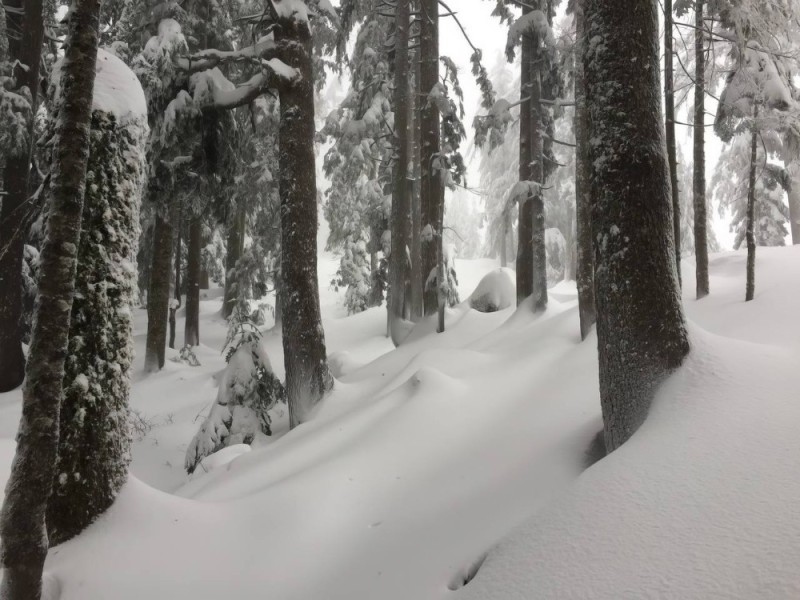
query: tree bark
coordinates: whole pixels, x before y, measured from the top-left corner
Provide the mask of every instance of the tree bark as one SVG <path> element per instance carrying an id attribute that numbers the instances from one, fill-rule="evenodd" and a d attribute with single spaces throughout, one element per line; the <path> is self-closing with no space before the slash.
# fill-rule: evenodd
<path id="1" fill-rule="evenodd" d="M 175 302 L 169 304 L 169 340 L 168 344 L 171 349 L 175 349 L 176 325 L 176 315 L 181 303 L 181 265 L 182 241 L 183 204 L 183 199 L 179 200 L 178 217 L 176 224 L 176 243 L 174 267 L 174 298 Z"/>
<path id="2" fill-rule="evenodd" d="M 147 309 L 148 317 L 145 358 L 145 372 L 151 373 L 161 370 L 165 363 L 165 350 L 167 339 L 167 328 L 170 294 L 170 281 L 172 261 L 173 235 L 172 214 L 165 216 L 157 211 L 153 234 L 153 251 L 149 284 Z"/>
<path id="3" fill-rule="evenodd" d="M 25 221 L 27 215 L 26 202 L 29 196 L 29 175 L 33 150 L 34 122 L 32 117 L 28 124 L 28 144 L 17 152 L 5 157 L 5 166 L 2 178 L 6 194 L 0 202 L 0 393 L 9 391 L 21 385 L 24 377 L 25 361 L 22 349 L 23 330 L 21 320 L 23 308 L 22 293 L 22 269 L 25 237 L 27 232 Z M 22 33 L 19 39 L 14 36 L 9 36 L 9 54 L 12 61 L 19 61 L 14 74 L 17 80 L 17 88 L 26 87 L 30 90 L 32 115 L 35 115 L 38 96 L 40 59 L 43 36 L 43 17 L 42 0 L 8 0 L 6 4 L 8 8 L 25 10 L 23 15 L 7 10 L 6 17 L 10 27 Z"/>
<path id="4" fill-rule="evenodd" d="M 200 270 L 202 243 L 202 218 L 194 215 L 189 222 L 189 235 L 187 253 L 186 298 L 185 332 L 184 341 L 184 346 L 199 346 L 199 316 L 200 294 Z"/>
<path id="5" fill-rule="evenodd" d="M 438 268 L 438 256 L 441 251 L 442 238 L 439 224 L 441 220 L 440 214 L 443 209 L 443 193 L 441 170 L 434 167 L 434 161 L 440 155 L 440 116 L 436 103 L 429 101 L 429 93 L 439 81 L 439 53 L 438 4 L 437 0 L 421 0 L 421 23 L 420 46 L 421 68 L 420 77 L 421 129 L 421 208 L 422 228 L 430 227 L 433 235 L 429 241 L 423 241 L 421 251 L 422 280 L 424 292 L 424 312 L 426 316 L 436 314 L 438 310 L 438 293 L 436 288 L 425 285 L 432 271 Z"/>
<path id="6" fill-rule="evenodd" d="M 672 199 L 674 240 L 676 256 L 676 266 L 679 285 L 681 284 L 681 243 L 680 220 L 680 197 L 678 185 L 675 128 L 674 77 L 673 70 L 673 17 L 672 0 L 664 0 L 664 74 L 665 124 L 667 153 L 670 175 Z"/>
<path id="7" fill-rule="evenodd" d="M 797 158 L 792 159 L 786 159 L 784 163 L 785 167 L 790 174 L 791 188 L 788 194 L 789 215 L 791 236 L 793 245 L 800 244 L 800 163 Z"/>
<path id="8" fill-rule="evenodd" d="M 51 185 L 51 200 L 45 241 L 41 254 L 41 271 L 23 400 L 23 406 L 16 451 L 0 520 L 3 574 L 0 595 L 4 600 L 40 600 L 42 589 L 42 572 L 48 548 L 45 513 L 55 473 L 63 382 L 81 226 L 81 216 L 89 149 L 89 135 L 99 29 L 100 0 L 75 0 L 71 14 L 61 77 L 62 101 L 57 122 Z"/>
<path id="9" fill-rule="evenodd" d="M 705 87 L 705 62 L 703 32 L 703 0 L 697 0 L 695 12 L 695 86 L 693 132 L 694 130 L 694 167 L 693 190 L 694 222 L 694 235 L 696 266 L 696 296 L 699 300 L 710 293 L 708 266 L 707 223 L 707 210 L 705 192 L 705 151 L 704 146 L 705 120 L 704 109 Z"/>
<path id="10" fill-rule="evenodd" d="M 232 313 L 237 300 L 237 284 L 236 265 L 243 252 L 244 243 L 246 214 L 242 201 L 236 203 L 235 211 L 231 218 L 227 236 L 225 269 L 226 267 L 224 298 L 222 310 L 222 316 L 227 319 Z"/>
<path id="11" fill-rule="evenodd" d="M 398 346 L 404 337 L 401 325 L 405 317 L 404 310 L 408 260 L 406 256 L 406 249 L 409 244 L 409 216 L 410 212 L 408 171 L 409 159 L 409 78 L 408 74 L 409 0 L 397 0 L 395 9 L 396 13 L 394 60 L 394 164 L 391 215 L 391 248 L 389 270 L 390 281 L 389 285 L 390 295 L 388 304 L 390 335 L 393 343 Z"/>
<path id="12" fill-rule="evenodd" d="M 586 51 L 584 8 L 586 0 L 578 0 L 576 10 L 576 54 L 575 95 L 576 106 L 575 123 L 576 153 L 576 180 L 575 184 L 576 198 L 577 256 L 577 286 L 579 305 L 579 315 L 581 339 L 585 340 L 596 321 L 592 227 L 592 209 L 591 166 L 588 141 L 589 111 L 586 103 L 585 76 L 583 65 L 583 57 Z"/>
<path id="13" fill-rule="evenodd" d="M 410 131 L 412 136 L 411 148 L 410 152 L 413 172 L 411 199 L 411 239 L 410 254 L 411 258 L 410 287 L 411 316 L 412 320 L 417 321 L 424 315 L 424 298 L 423 291 L 424 281 L 422 263 L 421 221 L 421 173 L 420 165 L 421 147 L 420 143 L 421 129 L 421 62 L 419 51 L 414 51 L 413 55 L 414 75 L 413 81 Z M 415 3 L 415 12 L 418 4 Z"/>
<path id="14" fill-rule="evenodd" d="M 531 181 L 533 172 L 533 150 L 531 136 L 532 114 L 530 97 L 531 93 L 531 64 L 533 52 L 531 34 L 526 32 L 522 35 L 521 46 L 520 97 L 522 101 L 520 105 L 519 162 L 519 181 Z M 533 293 L 533 251 L 532 247 L 533 229 L 533 209 L 531 200 L 527 199 L 518 206 L 518 248 L 516 260 L 516 288 L 518 305 Z M 523 6 L 522 10 L 523 16 L 531 11 L 529 6 Z"/>
<path id="15" fill-rule="evenodd" d="M 601 42 L 585 48 L 584 65 L 590 119 L 588 134 L 592 164 L 592 226 L 594 245 L 600 390 L 606 448 L 611 452 L 624 443 L 645 419 L 652 400 L 660 383 L 679 366 L 690 349 L 678 290 L 673 233 L 671 196 L 661 110 L 658 5 L 657 0 L 623 3 L 613 0 L 587 0 L 585 7 L 586 38 Z"/>
<path id="16" fill-rule="evenodd" d="M 749 176 L 748 191 L 746 233 L 747 253 L 746 296 L 745 301 L 750 301 L 754 299 L 755 276 L 755 259 L 756 251 L 755 228 L 755 194 L 757 149 L 758 131 L 756 125 L 756 121 L 758 117 L 758 105 L 754 103 L 754 109 L 753 122 L 751 134 L 751 146 Z"/>
<path id="17" fill-rule="evenodd" d="M 318 222 L 314 144 L 314 99 L 311 33 L 306 22 L 289 18 L 279 22 L 280 27 L 276 30 L 276 42 L 285 49 L 284 62 L 299 71 L 299 77 L 280 88 L 279 163 L 280 174 L 279 189 L 281 201 L 281 264 L 283 315 L 283 340 L 290 427 L 295 427 L 310 418 L 312 409 L 333 386 L 333 379 L 328 369 L 324 335 L 321 322 L 317 270 L 317 234 Z"/>
<path id="18" fill-rule="evenodd" d="M 532 51 L 531 56 L 530 94 L 531 122 L 531 179 L 540 185 L 530 202 L 531 206 L 531 262 L 532 270 L 531 293 L 533 297 L 533 310 L 537 313 L 545 310 L 548 302 L 546 268 L 547 264 L 545 240 L 545 217 L 543 189 L 545 182 L 543 136 L 543 109 L 541 101 L 542 90 L 540 65 L 542 61 L 539 37 L 535 32 L 531 34 Z"/>

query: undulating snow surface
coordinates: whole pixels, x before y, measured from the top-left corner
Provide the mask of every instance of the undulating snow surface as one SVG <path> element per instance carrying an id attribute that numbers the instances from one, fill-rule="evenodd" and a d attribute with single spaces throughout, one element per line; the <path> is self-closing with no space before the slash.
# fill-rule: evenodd
<path id="1" fill-rule="evenodd" d="M 110 511 L 76 539 L 51 551 L 46 571 L 61 588 L 63 600 L 271 598 L 283 600 L 388 600 L 590 598 L 800 598 L 800 315 L 800 251 L 799 247 L 758 250 L 756 300 L 744 304 L 745 253 L 736 251 L 711 257 L 711 296 L 693 301 L 690 262 L 683 263 L 693 350 L 684 367 L 665 384 L 646 424 L 624 447 L 582 473 L 583 451 L 601 426 L 597 379 L 596 337 L 580 343 L 574 284 L 563 283 L 551 289 L 548 312 L 535 318 L 527 306 L 480 314 L 463 303 L 448 312 L 448 332 L 437 336 L 434 324 L 419 324 L 398 350 L 387 340 L 384 308 L 346 318 L 328 285 L 337 260 L 324 254 L 319 262 L 326 340 L 340 367 L 335 389 L 312 421 L 287 434 L 288 416 L 275 413 L 272 437 L 248 450 L 235 445 L 210 458 L 190 479 L 181 468 L 185 448 L 215 398 L 225 332 L 218 291 L 211 290 L 202 301 L 200 368 L 169 361 L 161 374 L 143 376 L 144 312 L 136 311 L 138 360 L 132 405 L 152 428 L 134 446 L 133 476 Z M 0 395 L 0 470 L 6 477 L 19 410 L 19 393 Z M 496 262 L 457 260 L 461 296 L 465 299 Z M 265 345 L 278 376 L 284 377 L 280 336 L 267 332 Z"/>

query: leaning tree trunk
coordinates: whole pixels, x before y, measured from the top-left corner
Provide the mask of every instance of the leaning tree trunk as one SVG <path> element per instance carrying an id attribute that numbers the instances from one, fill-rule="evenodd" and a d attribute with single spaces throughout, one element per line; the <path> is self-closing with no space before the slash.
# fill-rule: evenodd
<path id="1" fill-rule="evenodd" d="M 755 237 L 755 192 L 758 132 L 755 123 L 758 117 L 758 105 L 754 104 L 754 109 L 753 122 L 751 136 L 751 146 L 748 189 L 746 233 L 747 255 L 746 296 L 745 300 L 750 301 L 754 299 L 756 242 Z"/>
<path id="2" fill-rule="evenodd" d="M 675 133 L 675 112 L 673 62 L 673 27 L 672 0 L 664 0 L 664 86 L 666 143 L 672 193 L 673 223 L 674 238 L 676 257 L 676 266 L 679 284 L 681 283 L 681 243 L 680 220 L 680 197 L 678 183 Z"/>
<path id="3" fill-rule="evenodd" d="M 225 278 L 224 299 L 222 309 L 222 316 L 227 319 L 232 313 L 238 297 L 236 265 L 243 252 L 244 245 L 246 214 L 243 203 L 240 199 L 236 205 L 235 211 L 230 219 L 226 245 Z"/>
<path id="4" fill-rule="evenodd" d="M 703 32 L 704 25 L 703 18 L 703 0 L 697 0 L 695 11 L 695 59 L 694 136 L 694 167 L 693 190 L 694 222 L 694 237 L 696 264 L 696 295 L 699 300 L 709 294 L 708 250 L 707 239 L 707 211 L 705 191 L 705 155 L 704 140 L 705 110 L 704 106 L 705 92 L 705 62 Z"/>
<path id="5" fill-rule="evenodd" d="M 389 285 L 390 295 L 388 304 L 390 335 L 396 347 L 404 338 L 401 325 L 404 319 L 405 295 L 408 264 L 406 254 L 409 235 L 409 198 L 410 187 L 408 181 L 409 147 L 408 133 L 409 101 L 408 50 L 409 28 L 409 0 L 396 0 L 396 15 L 394 59 L 394 164 L 391 215 L 391 247 L 389 267 Z"/>
<path id="6" fill-rule="evenodd" d="M 545 216 L 543 190 L 545 177 L 544 160 L 543 119 L 541 69 L 542 60 L 539 37 L 536 32 L 531 32 L 532 51 L 531 56 L 530 94 L 531 122 L 531 179 L 538 184 L 533 198 L 528 201 L 531 206 L 531 235 L 530 246 L 532 269 L 531 292 L 533 299 L 533 310 L 538 313 L 546 309 L 548 299 L 546 270 L 547 264 L 545 238 Z"/>
<path id="7" fill-rule="evenodd" d="M 42 574 L 48 547 L 45 513 L 55 474 L 64 373 L 73 298 L 88 154 L 93 87 L 98 43 L 100 0 L 75 0 L 71 14 L 61 77 L 62 94 L 56 130 L 51 181 L 51 198 L 45 242 L 42 248 L 39 287 L 23 399 L 22 415 L 17 440 L 17 446 L 0 519 L 1 554 L 3 573 L 0 595 L 4 600 L 40 600 L 42 589 Z"/>
<path id="8" fill-rule="evenodd" d="M 577 249 L 577 286 L 579 305 L 579 315 L 581 339 L 585 339 L 596 321 L 591 207 L 591 167 L 588 142 L 589 112 L 586 102 L 585 87 L 585 76 L 582 58 L 586 50 L 584 43 L 585 33 L 584 7 L 586 0 L 578 0 L 575 14 L 576 26 L 577 54 L 575 80 L 575 99 L 576 179 L 575 183 L 576 201 Z"/>
<path id="9" fill-rule="evenodd" d="M 147 373 L 159 371 L 165 365 L 165 353 L 167 338 L 167 327 L 170 297 L 170 283 L 173 248 L 173 230 L 172 219 L 173 215 L 165 216 L 157 209 L 153 232 L 153 250 L 148 293 L 147 312 L 148 318 L 144 366 Z M 169 212 L 174 213 L 174 209 Z"/>
<path id="10" fill-rule="evenodd" d="M 200 294 L 200 280 L 202 241 L 202 218 L 193 215 L 189 222 L 189 236 L 187 250 L 186 300 L 185 332 L 184 346 L 199 346 L 199 316 Z"/>
<path id="11" fill-rule="evenodd" d="M 439 81 L 439 53 L 438 4 L 437 0 L 421 0 L 420 50 L 421 64 L 420 76 L 421 114 L 421 205 L 422 229 L 428 231 L 429 235 L 423 240 L 421 251 L 422 280 L 424 292 L 424 312 L 426 316 L 438 313 L 438 293 L 436 287 L 428 284 L 431 273 L 438 268 L 438 256 L 441 251 L 442 232 L 436 228 L 440 220 L 439 214 L 443 211 L 443 193 L 441 169 L 435 168 L 434 161 L 440 152 L 440 118 L 438 108 L 435 102 L 429 100 L 429 93 Z"/>
<path id="12" fill-rule="evenodd" d="M 281 295 L 283 314 L 283 341 L 286 377 L 286 385 L 291 428 L 308 420 L 313 409 L 334 383 L 328 368 L 324 335 L 321 320 L 317 271 L 317 235 L 318 223 L 314 145 L 314 99 L 311 34 L 307 22 L 287 19 L 276 32 L 276 42 L 285 49 L 284 62 L 298 70 L 300 76 L 280 88 L 279 162 L 280 174 L 279 190 L 281 201 Z"/>
<path id="13" fill-rule="evenodd" d="M 607 451 L 612 451 L 624 443 L 645 419 L 652 400 L 660 383 L 679 366 L 690 349 L 678 289 L 672 224 L 671 192 L 661 113 L 658 24 L 658 3 L 654 0 L 624 3 L 613 0 L 587 0 L 585 10 L 586 39 L 603 41 L 584 50 L 587 102 L 590 113 L 588 136 L 594 142 L 589 149 L 592 162 L 592 226 L 594 244 L 600 391 Z"/>
<path id="14" fill-rule="evenodd" d="M 531 108 L 531 64 L 533 52 L 532 37 L 528 31 L 522 35 L 521 45 L 520 74 L 520 92 L 519 157 L 519 181 L 531 181 L 533 172 L 533 158 L 531 134 L 532 113 Z M 518 209 L 518 248 L 516 260 L 516 288 L 518 305 L 533 293 L 533 252 L 532 248 L 533 226 L 532 200 L 526 199 L 520 202 Z M 523 16 L 531 11 L 529 6 L 523 6 L 522 10 Z"/>
<path id="15" fill-rule="evenodd" d="M 22 269 L 27 215 L 26 202 L 29 195 L 29 173 L 34 144 L 34 117 L 37 103 L 40 59 L 43 35 L 43 21 L 42 0 L 8 0 L 6 16 L 10 30 L 21 32 L 20 36 L 9 36 L 10 59 L 18 62 L 14 74 L 18 85 L 14 92 L 20 92 L 19 88 L 26 87 L 30 93 L 32 111 L 27 120 L 25 142 L 21 147 L 4 149 L 5 169 L 0 179 L 4 184 L 6 194 L 0 199 L 0 393 L 9 391 L 19 386 L 24 379 L 25 361 L 22 349 L 23 330 L 21 320 L 23 308 L 22 291 Z"/>

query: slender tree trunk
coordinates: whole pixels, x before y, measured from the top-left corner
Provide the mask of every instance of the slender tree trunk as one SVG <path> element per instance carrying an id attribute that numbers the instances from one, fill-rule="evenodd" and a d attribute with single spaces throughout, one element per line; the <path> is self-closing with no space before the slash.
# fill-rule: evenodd
<path id="1" fill-rule="evenodd" d="M 396 14 L 394 60 L 394 164 L 391 215 L 391 248 L 389 270 L 390 281 L 389 285 L 390 295 L 388 305 L 390 335 L 395 346 L 399 345 L 404 336 L 401 326 L 404 319 L 405 294 L 408 262 L 406 256 L 409 234 L 409 181 L 408 176 L 409 154 L 408 126 L 409 108 L 408 44 L 409 36 L 409 0 L 396 0 Z"/>
<path id="2" fill-rule="evenodd" d="M 616 0 L 587 0 L 585 8 L 586 39 L 603 41 L 584 51 L 587 102 L 590 112 L 588 138 L 596 142 L 589 147 L 592 164 L 592 227 L 594 242 L 600 392 L 607 451 L 612 451 L 625 442 L 644 421 L 659 384 L 680 365 L 690 349 L 678 290 L 672 222 L 672 202 L 661 111 L 658 5 L 656 0 L 623 3 Z"/>
<path id="3" fill-rule="evenodd" d="M 545 217 L 543 189 L 545 182 L 543 138 L 543 109 L 541 101 L 542 90 L 540 65 L 542 60 L 538 33 L 532 33 L 531 92 L 531 156 L 532 154 L 531 178 L 541 186 L 530 201 L 531 207 L 531 251 L 533 310 L 538 313 L 546 309 L 548 298 L 546 268 L 547 264 L 545 238 Z"/>
<path id="4" fill-rule="evenodd" d="M 751 147 L 748 191 L 746 232 L 747 256 L 746 301 L 750 301 L 754 299 L 756 242 L 755 237 L 755 194 L 756 172 L 758 131 L 755 123 L 758 117 L 758 105 L 755 104 L 752 130 L 751 135 Z"/>
<path id="5" fill-rule="evenodd" d="M 569 204 L 567 207 L 567 217 L 568 225 L 567 232 L 565 236 L 566 245 L 564 279 L 566 281 L 571 281 L 576 279 L 577 263 L 577 253 L 575 229 L 575 217 L 573 207 Z"/>
<path id="6" fill-rule="evenodd" d="M 235 211 L 231 218 L 228 231 L 225 264 L 226 268 L 224 298 L 222 310 L 222 316 L 227 319 L 231 314 L 237 300 L 237 284 L 236 265 L 243 252 L 246 215 L 243 202 L 237 202 Z"/>
<path id="7" fill-rule="evenodd" d="M 507 242 L 509 226 L 509 216 L 507 211 L 503 209 L 502 218 L 502 222 L 500 246 L 500 257 L 501 267 L 506 268 L 508 263 L 507 250 Z"/>
<path id="8" fill-rule="evenodd" d="M 435 102 L 430 102 L 428 97 L 431 91 L 439 81 L 439 55 L 438 2 L 434 0 L 420 0 L 421 12 L 421 29 L 420 46 L 421 68 L 420 77 L 421 125 L 421 205 L 422 229 L 429 228 L 432 234 L 429 240 L 422 243 L 422 282 L 426 283 L 432 271 L 438 268 L 438 255 L 441 251 L 441 231 L 437 230 L 443 203 L 442 178 L 440 169 L 435 168 L 434 161 L 440 153 L 440 116 Z M 424 312 L 426 316 L 438 313 L 438 293 L 435 287 L 424 285 Z"/>
<path id="9" fill-rule="evenodd" d="M 187 251 L 186 301 L 185 335 L 184 340 L 184 346 L 199 346 L 199 316 L 200 294 L 200 268 L 202 244 L 202 218 L 194 215 L 189 222 L 189 237 Z"/>
<path id="10" fill-rule="evenodd" d="M 0 595 L 5 600 L 40 600 L 42 589 L 42 572 L 48 548 L 45 514 L 48 499 L 51 494 L 57 456 L 60 409 L 74 287 L 89 144 L 90 123 L 99 29 L 100 0 L 75 0 L 71 14 L 61 78 L 62 100 L 57 121 L 51 187 L 51 200 L 45 241 L 41 254 L 41 272 L 23 400 L 23 407 L 14 460 L 0 519 L 1 555 L 4 569 Z"/>
<path id="11" fill-rule="evenodd" d="M 148 294 L 148 302 L 147 307 L 148 319 L 145 356 L 145 372 L 158 372 L 165 365 L 165 350 L 167 338 L 167 328 L 170 294 L 170 274 L 172 263 L 173 233 L 172 218 L 175 212 L 173 208 L 167 218 L 158 211 L 155 219 L 153 238 L 153 251 Z"/>
<path id="12" fill-rule="evenodd" d="M 414 76 L 413 81 L 411 115 L 412 122 L 410 130 L 412 136 L 411 151 L 411 160 L 413 167 L 413 176 L 411 202 L 411 245 L 410 249 L 411 263 L 410 279 L 411 283 L 411 320 L 418 321 L 424 314 L 424 304 L 423 287 L 425 278 L 423 274 L 422 262 L 421 221 L 421 173 L 420 165 L 421 147 L 420 143 L 421 129 L 421 95 L 420 91 L 421 63 L 419 51 L 414 51 L 413 56 Z M 419 6 L 415 2 L 415 12 Z"/>
<path id="13" fill-rule="evenodd" d="M 695 62 L 694 134 L 694 168 L 693 191 L 694 219 L 694 236 L 696 263 L 696 295 L 698 299 L 705 297 L 710 292 L 708 266 L 707 223 L 707 212 L 705 192 L 705 165 L 704 130 L 705 118 L 704 114 L 705 82 L 705 61 L 703 31 L 703 0 L 697 0 L 695 11 Z"/>
<path id="14" fill-rule="evenodd" d="M 665 122 L 667 153 L 670 174 L 673 214 L 673 225 L 676 259 L 676 266 L 679 284 L 681 284 L 681 247 L 680 216 L 680 195 L 678 185 L 675 130 L 675 113 L 674 90 L 673 57 L 673 15 L 672 0 L 664 0 L 664 86 L 665 108 Z"/>
<path id="15" fill-rule="evenodd" d="M 790 174 L 791 184 L 791 188 L 788 194 L 789 215 L 791 236 L 793 245 L 800 244 L 800 163 L 797 158 L 785 159 L 785 167 Z"/>
<path id="16" fill-rule="evenodd" d="M 585 91 L 585 75 L 583 67 L 583 57 L 586 51 L 585 43 L 585 31 L 584 8 L 586 0 L 578 0 L 576 12 L 576 27 L 577 53 L 575 83 L 576 114 L 575 120 L 576 156 L 576 180 L 575 184 L 576 198 L 577 256 L 577 286 L 579 305 L 580 332 L 582 340 L 586 338 L 596 321 L 593 248 L 592 231 L 592 207 L 591 166 L 588 141 L 589 115 Z"/>
<path id="17" fill-rule="evenodd" d="M 6 193 L 0 202 L 0 392 L 7 392 L 22 384 L 25 368 L 25 361 L 22 349 L 23 330 L 21 320 L 23 307 L 22 294 L 22 269 L 26 231 L 26 202 L 29 195 L 29 175 L 33 149 L 34 119 L 30 118 L 27 139 L 32 142 L 27 144 L 16 153 L 4 157 L 5 166 L 2 178 Z M 24 9 L 24 15 L 11 10 L 6 12 L 9 28 L 21 32 L 21 37 L 9 36 L 10 59 L 20 61 L 14 72 L 19 87 L 26 87 L 30 90 L 32 103 L 32 115 L 36 112 L 38 93 L 39 71 L 43 32 L 42 0 L 7 0 L 6 5 L 9 9 Z"/>
<path id="18" fill-rule="evenodd" d="M 176 239 L 174 279 L 174 301 L 169 304 L 169 348 L 175 349 L 176 325 L 176 314 L 181 304 L 181 273 L 182 233 L 183 211 L 183 200 L 179 199 L 178 218 L 176 225 Z"/>
<path id="19" fill-rule="evenodd" d="M 533 176 L 533 150 L 531 136 L 532 125 L 531 94 L 531 63 L 533 56 L 532 36 L 528 33 L 524 33 L 521 40 L 520 81 L 520 96 L 523 100 L 520 105 L 519 164 L 519 181 L 530 181 Z M 516 260 L 516 288 L 518 305 L 533 293 L 533 250 L 532 246 L 533 230 L 533 208 L 531 199 L 527 199 L 518 206 L 518 248 Z M 529 6 L 523 6 L 522 10 L 523 16 L 531 11 Z"/>
<path id="20" fill-rule="evenodd" d="M 311 34 L 307 23 L 294 20 L 282 21 L 275 40 L 285 48 L 285 62 L 299 71 L 299 78 L 280 89 L 279 155 L 281 211 L 281 265 L 283 313 L 283 341 L 290 426 L 295 427 L 308 419 L 314 407 L 333 386 L 333 379 L 328 369 L 324 335 L 321 320 L 317 271 L 317 235 L 318 223 L 314 145 L 314 99 Z"/>

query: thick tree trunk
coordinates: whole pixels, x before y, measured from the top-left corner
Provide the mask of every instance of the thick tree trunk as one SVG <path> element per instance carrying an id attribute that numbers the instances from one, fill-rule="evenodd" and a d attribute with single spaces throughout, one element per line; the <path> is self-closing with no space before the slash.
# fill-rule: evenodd
<path id="1" fill-rule="evenodd" d="M 4 600 L 37 600 L 41 597 L 43 568 L 48 548 L 45 513 L 55 473 L 64 372 L 74 288 L 89 145 L 90 123 L 99 29 L 100 0 L 75 0 L 71 14 L 61 78 L 62 102 L 57 123 L 51 184 L 51 200 L 45 241 L 41 254 L 40 280 L 23 399 L 23 406 L 16 451 L 0 520 L 3 574 L 0 595 Z"/>
<path id="2" fill-rule="evenodd" d="M 530 97 L 531 93 L 531 63 L 533 56 L 532 36 L 528 33 L 522 35 L 521 45 L 520 76 L 520 98 L 523 100 L 520 105 L 519 164 L 519 181 L 531 181 L 533 172 L 533 150 L 531 136 L 531 128 L 532 114 Z M 518 305 L 533 293 L 533 250 L 532 246 L 533 230 L 533 208 L 531 199 L 527 199 L 519 204 L 518 211 L 518 248 L 516 260 L 516 288 Z M 523 6 L 522 11 L 524 15 L 531 11 L 528 6 Z"/>
<path id="3" fill-rule="evenodd" d="M 585 84 L 585 77 L 582 58 L 586 50 L 584 43 L 585 32 L 584 8 L 586 0 L 578 0 L 576 12 L 576 25 L 577 55 L 575 81 L 576 114 L 575 119 L 576 155 L 576 180 L 575 184 L 576 200 L 577 254 L 577 284 L 581 340 L 585 339 L 596 321 L 592 224 L 592 211 L 591 166 L 588 141 L 589 111 L 586 103 Z"/>
<path id="4" fill-rule="evenodd" d="M 410 255 L 411 259 L 410 288 L 411 316 L 412 320 L 417 321 L 424 315 L 424 302 L 423 289 L 424 281 L 422 265 L 421 218 L 421 176 L 420 162 L 421 148 L 420 144 L 421 126 L 421 98 L 420 89 L 421 63 L 419 51 L 415 51 L 413 55 L 414 77 L 413 81 L 410 132 L 412 137 L 411 148 L 411 160 L 413 167 L 413 177 L 411 197 L 411 236 Z M 415 2 L 415 11 L 417 6 Z"/>
<path id="5" fill-rule="evenodd" d="M 156 217 L 153 234 L 153 251 L 150 275 L 147 310 L 148 316 L 144 371 L 149 373 L 159 371 L 165 365 L 165 350 L 167 339 L 167 326 L 170 297 L 170 282 L 172 262 L 173 238 L 172 214 L 164 217 L 158 210 Z"/>
<path id="6" fill-rule="evenodd" d="M 588 138 L 596 142 L 589 147 L 592 164 L 592 226 L 594 245 L 600 390 L 606 446 L 611 452 L 627 440 L 644 421 L 659 384 L 680 365 L 690 349 L 678 289 L 672 223 L 672 202 L 661 111 L 658 5 L 656 0 L 622 3 L 615 0 L 587 0 L 585 7 L 586 39 L 602 41 L 585 49 L 584 62 L 590 118 Z"/>
<path id="7" fill-rule="evenodd" d="M 758 132 L 755 123 L 758 116 L 758 105 L 756 104 L 754 110 L 754 121 L 751 134 L 751 146 L 749 176 L 747 207 L 746 237 L 747 249 L 746 301 L 750 301 L 754 299 L 756 242 L 755 235 L 755 193 L 757 150 Z"/>
<path id="8" fill-rule="evenodd" d="M 409 0 L 396 0 L 396 14 L 394 60 L 394 163 L 391 216 L 391 248 L 389 268 L 389 283 L 390 297 L 388 302 L 389 326 L 392 341 L 397 347 L 404 337 L 404 328 L 401 326 L 404 320 L 406 281 L 408 275 L 406 249 L 409 243 L 410 188 L 408 179 L 409 151 L 408 127 L 409 107 L 408 45 L 409 33 Z"/>
<path id="9" fill-rule="evenodd" d="M 788 194 L 789 215 L 791 236 L 793 245 L 800 244 L 800 162 L 798 158 L 784 160 L 785 167 L 790 174 L 791 188 Z"/>
<path id="10" fill-rule="evenodd" d="M 15 153 L 4 157 L 5 166 L 2 178 L 6 194 L 0 202 L 0 392 L 7 392 L 19 386 L 24 379 L 25 361 L 22 349 L 23 330 L 21 320 L 23 307 L 22 296 L 22 268 L 25 238 L 27 229 L 24 223 L 27 215 L 26 202 L 29 195 L 29 173 L 34 143 L 30 143 Z M 30 90 L 32 103 L 32 115 L 36 112 L 38 93 L 39 71 L 43 32 L 42 0 L 8 0 L 5 5 L 11 9 L 24 9 L 24 15 L 11 10 L 6 12 L 9 28 L 21 32 L 21 37 L 11 36 L 9 40 L 10 59 L 20 61 L 14 72 L 19 87 L 26 87 Z M 34 124 L 31 118 L 28 125 L 28 140 L 34 140 Z"/>
<path id="11" fill-rule="evenodd" d="M 236 265 L 243 252 L 244 246 L 246 212 L 242 202 L 237 202 L 235 211 L 230 220 L 227 238 L 225 269 L 226 267 L 224 298 L 222 309 L 222 316 L 227 319 L 231 314 L 236 304 L 238 294 L 237 287 Z"/>
<path id="12" fill-rule="evenodd" d="M 317 235 L 318 223 L 314 145 L 314 96 L 312 62 L 312 41 L 307 22 L 290 20 L 280 22 L 281 27 L 276 34 L 277 42 L 285 47 L 285 63 L 299 71 L 299 78 L 280 88 L 279 154 L 281 211 L 281 264 L 283 315 L 283 341 L 290 426 L 295 427 L 308 419 L 313 409 L 334 383 L 329 371 L 320 311 L 317 269 Z"/>
<path id="13" fill-rule="evenodd" d="M 545 217 L 543 189 L 545 182 L 543 138 L 543 109 L 541 101 L 542 90 L 540 65 L 542 60 L 538 34 L 532 32 L 531 91 L 530 95 L 531 119 L 531 179 L 540 185 L 535 195 L 529 202 L 531 206 L 531 253 L 532 273 L 531 292 L 533 296 L 533 310 L 538 313 L 546 309 L 548 298 L 546 268 L 547 264 L 545 240 Z"/>
<path id="14" fill-rule="evenodd" d="M 695 12 L 695 63 L 694 132 L 694 167 L 693 190 L 694 222 L 694 237 L 696 264 L 696 295 L 698 299 L 705 297 L 710 292 L 708 266 L 707 223 L 707 211 L 705 191 L 705 155 L 704 140 L 705 110 L 704 106 L 705 92 L 705 61 L 703 31 L 703 0 L 697 0 Z"/>
<path id="15" fill-rule="evenodd" d="M 202 244 L 202 219 L 194 215 L 189 222 L 189 235 L 187 253 L 186 298 L 186 309 L 184 346 L 199 346 L 199 316 L 200 294 L 200 268 Z"/>
<path id="16" fill-rule="evenodd" d="M 670 174 L 672 197 L 674 241 L 676 256 L 676 266 L 679 284 L 681 284 L 681 243 L 680 220 L 680 195 L 678 185 L 675 127 L 674 77 L 673 70 L 673 17 L 672 0 L 664 0 L 664 87 L 665 109 L 665 123 L 667 154 Z"/>
<path id="17" fill-rule="evenodd" d="M 431 91 L 439 81 L 439 55 L 438 2 L 434 0 L 421 0 L 421 30 L 420 45 L 421 67 L 420 79 L 421 123 L 421 223 L 423 229 L 430 228 L 432 235 L 428 241 L 422 241 L 422 280 L 424 287 L 424 312 L 426 316 L 438 313 L 438 293 L 435 287 L 425 285 L 432 271 L 437 268 L 442 239 L 439 224 L 441 220 L 440 214 L 443 210 L 443 189 L 440 169 L 435 168 L 434 161 L 440 153 L 440 118 L 438 108 L 435 102 L 430 102 L 428 97 Z"/>

